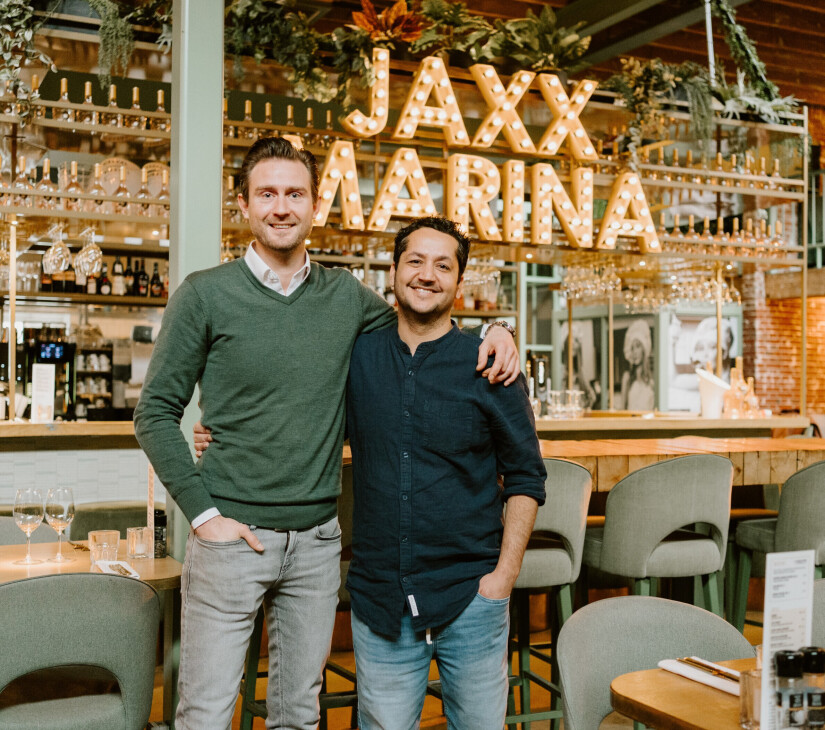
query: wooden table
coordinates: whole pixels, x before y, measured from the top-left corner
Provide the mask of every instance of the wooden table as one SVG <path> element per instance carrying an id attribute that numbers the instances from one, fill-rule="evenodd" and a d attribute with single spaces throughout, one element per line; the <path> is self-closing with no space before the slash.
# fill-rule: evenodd
<path id="1" fill-rule="evenodd" d="M 614 710 L 632 719 L 643 723 L 657 730 L 739 730 L 739 697 L 658 668 L 628 673 L 615 678 L 611 684 L 611 702 Z M 721 664 L 741 671 L 755 667 L 755 658 L 718 662 Z"/>
<path id="2" fill-rule="evenodd" d="M 541 446 L 543 457 L 567 459 L 581 464 L 592 473 L 594 491 L 608 491 L 621 479 L 641 467 L 663 460 L 694 453 L 714 453 L 730 458 L 734 466 L 733 485 L 783 483 L 794 473 L 802 468 L 825 458 L 825 438 L 712 438 L 700 436 L 685 436 L 676 438 L 660 439 L 607 439 L 586 441 L 542 440 Z"/>
<path id="3" fill-rule="evenodd" d="M 164 626 L 163 649 L 163 719 L 173 729 L 174 713 L 177 703 L 177 682 L 180 634 L 180 583 L 182 564 L 170 557 L 159 559 L 150 558 L 126 560 L 126 541 L 121 539 L 117 559 L 125 561 L 140 575 L 141 579 L 160 593 L 163 608 Z M 62 563 L 47 562 L 57 551 L 57 542 L 32 544 L 31 557 L 45 561 L 34 565 L 14 565 L 16 561 L 26 556 L 26 545 L 0 546 L 0 584 L 38 576 L 91 572 L 90 553 L 86 550 L 78 549 L 64 541 L 63 551 L 66 556 L 72 558 L 72 562 Z"/>

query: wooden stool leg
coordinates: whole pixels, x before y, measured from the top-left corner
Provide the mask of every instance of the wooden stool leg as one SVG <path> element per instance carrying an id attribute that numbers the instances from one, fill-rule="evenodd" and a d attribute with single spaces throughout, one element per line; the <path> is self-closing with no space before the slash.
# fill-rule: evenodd
<path id="1" fill-rule="evenodd" d="M 743 632 L 747 605 L 752 558 L 750 551 L 741 548 L 738 552 L 738 561 L 734 599 L 734 609 L 731 623 L 741 632 Z"/>
<path id="2" fill-rule="evenodd" d="M 240 724 L 240 730 L 252 730 L 254 716 L 250 708 L 255 701 L 255 695 L 260 654 L 260 645 L 262 636 L 264 616 L 264 610 L 262 606 L 256 615 L 247 655 L 244 678 L 241 688 L 242 706 Z"/>

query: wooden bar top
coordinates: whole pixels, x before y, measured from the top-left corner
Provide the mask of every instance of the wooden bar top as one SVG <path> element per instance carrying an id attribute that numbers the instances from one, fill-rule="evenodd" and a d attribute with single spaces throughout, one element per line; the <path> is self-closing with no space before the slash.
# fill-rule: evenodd
<path id="1" fill-rule="evenodd" d="M 734 466 L 733 486 L 756 484 L 781 484 L 796 471 L 825 458 L 825 438 L 712 438 L 700 436 L 684 436 L 676 438 L 650 439 L 607 439 L 580 441 L 568 440 L 541 440 L 542 455 L 547 458 L 562 458 L 582 464 L 591 472 L 595 491 L 608 491 L 623 477 L 635 470 L 659 461 L 689 454 L 704 453 L 718 454 L 729 458 Z"/>
<path id="2" fill-rule="evenodd" d="M 134 427 L 132 421 L 89 421 L 85 422 L 73 421 L 63 421 L 48 423 L 36 423 L 12 421 L 0 421 L 0 439 L 7 438 L 60 437 L 115 436 L 134 436 Z"/>

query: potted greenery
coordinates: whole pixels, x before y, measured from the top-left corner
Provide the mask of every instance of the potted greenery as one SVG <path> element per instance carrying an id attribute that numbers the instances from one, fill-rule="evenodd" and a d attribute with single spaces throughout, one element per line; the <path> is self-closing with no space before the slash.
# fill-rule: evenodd
<path id="1" fill-rule="evenodd" d="M 492 57 L 492 40 L 496 29 L 483 17 L 470 13 L 464 3 L 459 2 L 449 3 L 444 0 L 424 0 L 420 14 L 429 23 L 424 29 L 419 38 L 410 45 L 411 53 L 441 54 L 452 65 L 466 68 L 475 63 L 488 62 Z"/>

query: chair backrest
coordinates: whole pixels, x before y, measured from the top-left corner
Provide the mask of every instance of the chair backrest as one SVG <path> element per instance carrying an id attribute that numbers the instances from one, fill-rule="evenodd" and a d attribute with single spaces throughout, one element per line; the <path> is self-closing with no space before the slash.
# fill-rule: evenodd
<path id="1" fill-rule="evenodd" d="M 821 579 L 814 582 L 813 601 L 812 641 L 811 646 L 825 646 L 825 579 Z"/>
<path id="2" fill-rule="evenodd" d="M 5 516 L 0 516 L 0 545 L 17 545 L 26 543 L 26 538 L 24 533 L 16 524 L 13 517 Z M 38 543 L 53 542 L 57 540 L 57 534 L 55 530 L 45 523 L 41 523 L 41 525 L 31 534 L 31 543 Z"/>
<path id="3" fill-rule="evenodd" d="M 128 527 L 138 527 L 147 525 L 147 501 L 133 500 L 107 501 L 75 504 L 75 516 L 69 530 L 69 534 L 72 540 L 83 540 L 87 539 L 89 531 L 108 529 L 120 531 L 122 540 L 126 538 L 126 531 Z M 164 509 L 164 504 L 156 504 L 155 509 Z"/>
<path id="4" fill-rule="evenodd" d="M 341 564 L 341 583 L 339 589 L 339 608 L 348 608 L 351 599 L 346 587 L 346 582 L 351 556 L 351 550 L 353 527 L 352 529 L 354 499 L 352 479 L 352 464 L 344 464 L 342 470 L 341 480 L 342 484 L 341 493 L 338 499 L 338 518 L 341 531 L 341 545 L 342 549 Z"/>
<path id="5" fill-rule="evenodd" d="M 825 561 L 825 496 L 825 461 L 820 461 L 798 471 L 787 480 L 781 490 L 775 544 L 775 551 L 816 550 L 815 563 L 821 566 Z"/>
<path id="6" fill-rule="evenodd" d="M 717 570 L 721 569 L 724 561 L 729 521 L 733 466 L 729 459 L 713 454 L 695 454 L 663 461 L 638 469 L 619 481 L 610 492 L 606 501 L 604 537 L 599 567 L 604 571 L 628 576 L 647 577 L 647 561 L 658 544 L 671 533 L 687 525 L 702 523 L 709 525 L 720 556 Z"/>
<path id="7" fill-rule="evenodd" d="M 588 470 L 579 464 L 561 459 L 545 458 L 544 463 L 547 473 L 545 484 L 546 490 L 546 501 L 538 510 L 533 533 L 551 533 L 560 537 L 570 557 L 572 573 L 568 582 L 575 582 L 580 572 L 588 506 L 592 488 L 592 479 Z"/>
<path id="8" fill-rule="evenodd" d="M 594 730 L 611 711 L 610 684 L 615 677 L 628 672 L 655 668 L 661 659 L 695 655 L 713 661 L 751 657 L 755 656 L 755 650 L 733 626 L 716 615 L 691 605 L 659 598 L 628 596 L 601 600 L 584 607 L 572 615 L 562 626 L 558 640 L 558 658 L 566 730 Z"/>
<path id="9" fill-rule="evenodd" d="M 118 682 L 126 715 L 126 728 L 142 728 L 147 724 L 151 708 L 158 627 L 160 611 L 157 594 L 151 586 L 138 580 L 119 576 L 85 573 L 76 573 L 29 578 L 0 585 L 0 609 L 9 646 L 0 665 L 0 689 L 16 678 L 40 669 L 69 665 L 90 665 L 102 667 L 113 674 Z"/>

